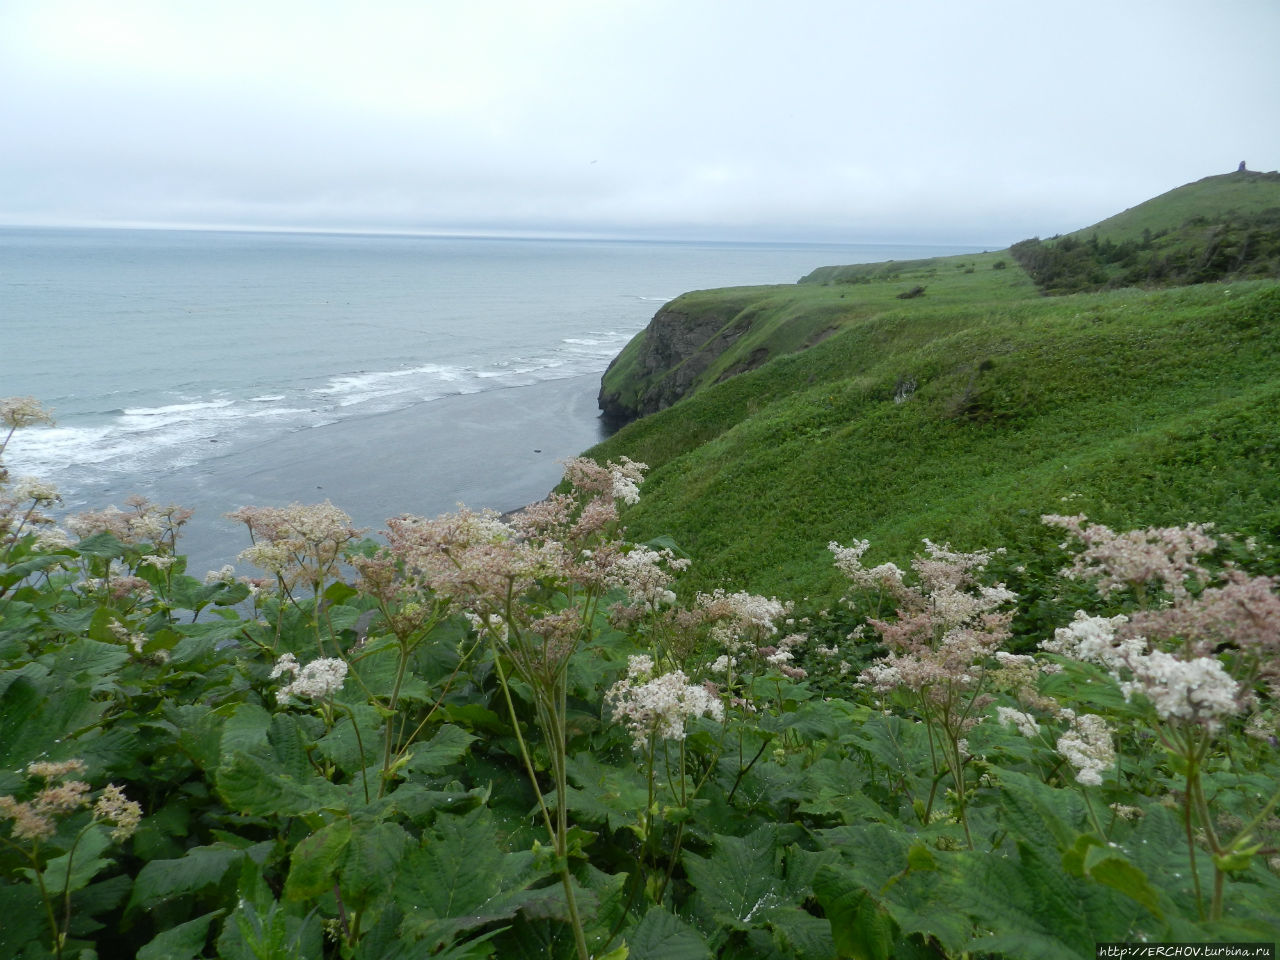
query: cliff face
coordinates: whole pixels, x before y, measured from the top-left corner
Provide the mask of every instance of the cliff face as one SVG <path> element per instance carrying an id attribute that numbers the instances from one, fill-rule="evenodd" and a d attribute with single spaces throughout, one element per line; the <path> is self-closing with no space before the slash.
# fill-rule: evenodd
<path id="1" fill-rule="evenodd" d="M 603 376 L 599 402 L 604 418 L 619 425 L 670 406 L 695 388 L 708 367 L 750 328 L 750 321 L 741 315 L 743 304 L 735 299 L 711 304 L 692 304 L 690 294 L 664 305 L 645 329 L 613 360 Z"/>

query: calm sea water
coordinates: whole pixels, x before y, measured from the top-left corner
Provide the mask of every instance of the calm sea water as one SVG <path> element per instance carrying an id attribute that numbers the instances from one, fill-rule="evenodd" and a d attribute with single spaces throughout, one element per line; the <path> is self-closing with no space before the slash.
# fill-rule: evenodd
<path id="1" fill-rule="evenodd" d="M 32 394 L 54 410 L 58 425 L 21 432 L 5 456 L 14 474 L 35 474 L 58 483 L 70 510 L 104 506 L 128 492 L 214 472 L 215 463 L 327 425 L 346 424 L 350 429 L 312 435 L 341 438 L 330 462 L 361 458 L 359 424 L 414 408 L 420 417 L 450 417 L 449 397 L 522 389 L 562 380 L 594 395 L 596 380 L 610 360 L 666 300 L 690 289 L 793 281 L 819 265 L 964 253 L 976 248 L 923 246 L 620 242 L 224 232 L 0 228 L 0 396 Z M 477 430 L 471 443 L 492 448 L 466 453 L 500 473 L 511 437 Z M 221 491 L 201 488 L 218 512 L 238 504 L 219 502 Z M 542 477 L 531 481 L 529 500 L 546 492 Z M 435 490 L 438 499 L 451 503 L 453 490 Z M 545 451 L 561 458 L 579 450 Z M 267 502 L 269 491 L 249 494 Z"/>

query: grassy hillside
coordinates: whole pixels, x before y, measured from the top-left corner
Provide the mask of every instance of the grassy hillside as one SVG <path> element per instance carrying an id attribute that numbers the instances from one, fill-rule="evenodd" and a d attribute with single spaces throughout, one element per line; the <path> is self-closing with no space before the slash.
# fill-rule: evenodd
<path id="1" fill-rule="evenodd" d="M 837 333 L 904 304 L 901 296 L 923 289 L 912 301 L 933 308 L 964 304 L 1014 302 L 1036 294 L 1034 284 L 1006 253 L 822 268 L 802 279 L 799 284 L 705 290 L 685 294 L 662 308 L 648 332 L 632 340 L 612 364 L 602 380 L 602 407 L 614 404 L 633 412 L 653 412 L 685 395 L 757 367 L 772 358 L 807 349 Z"/>
<path id="2" fill-rule="evenodd" d="M 1208 177 L 1179 187 L 1070 235 L 1082 241 L 1096 234 L 1100 240 L 1118 243 L 1140 240 L 1145 233 L 1155 234 L 1175 230 L 1192 219 L 1219 220 L 1226 216 L 1248 216 L 1262 213 L 1280 206 L 1280 172 L 1237 171 L 1229 174 Z"/>
<path id="3" fill-rule="evenodd" d="M 1013 245 L 1010 251 L 1045 293 L 1058 294 L 1132 285 L 1187 284 L 1256 277 L 1280 278 L 1280 173 L 1241 171 L 1187 184 L 1086 229 L 1045 242 L 1033 238 Z"/>
<path id="4" fill-rule="evenodd" d="M 630 456 L 653 466 L 643 500 L 626 518 L 633 537 L 671 535 L 696 561 L 692 581 L 702 588 L 724 583 L 792 596 L 828 594 L 837 587 L 826 543 L 869 537 L 875 558 L 903 560 L 925 536 L 967 548 L 1006 544 L 1010 569 L 1054 539 L 1036 520 L 1043 512 L 1080 512 L 1115 525 L 1215 520 L 1227 530 L 1280 539 L 1280 285 L 1267 281 L 1150 291 L 1126 290 L 1048 299 L 1026 293 L 1026 281 L 1015 268 L 966 272 L 942 261 L 858 284 L 795 287 L 795 304 L 849 303 L 840 330 L 803 353 L 781 356 L 752 371 L 703 388 L 669 409 L 635 422 L 589 453 L 601 457 Z M 921 270 L 932 271 L 925 295 L 906 301 L 895 297 Z M 780 292 L 768 294 L 775 328 L 785 324 Z"/>

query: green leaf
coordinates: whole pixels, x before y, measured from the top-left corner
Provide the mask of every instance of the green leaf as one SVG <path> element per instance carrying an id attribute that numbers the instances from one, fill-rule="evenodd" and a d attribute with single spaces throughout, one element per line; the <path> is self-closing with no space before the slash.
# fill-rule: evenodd
<path id="1" fill-rule="evenodd" d="M 867 781 L 865 769 L 854 761 L 846 758 L 838 759 L 823 757 L 810 766 L 804 773 L 804 799 L 799 803 L 798 811 L 819 816 L 837 815 L 846 823 L 886 819 L 886 813 L 862 791 Z"/>
<path id="2" fill-rule="evenodd" d="M 284 889 L 284 898 L 300 901 L 320 895 L 332 887 L 339 861 L 351 840 L 352 832 L 351 820 L 341 818 L 321 828 L 298 843 L 290 856 L 290 868 Z"/>
<path id="3" fill-rule="evenodd" d="M 993 931 L 990 935 L 970 942 L 974 950 L 1053 959 L 1092 956 L 1092 941 L 1121 941 L 1146 914 L 1135 901 L 1106 886 L 1067 874 L 1053 847 L 1039 847 L 1021 841 L 1016 857 L 966 852 L 947 857 L 950 875 L 945 894 L 953 909 L 972 917 L 978 928 Z"/>
<path id="4" fill-rule="evenodd" d="M 81 555 L 106 559 L 113 559 L 124 556 L 128 551 L 128 547 L 108 532 L 101 532 L 90 537 L 81 540 L 74 546 Z"/>
<path id="5" fill-rule="evenodd" d="M 36 886 L 31 883 L 6 883 L 0 884 L 0 917 L 4 918 L 0 925 L 0 957 L 8 958 L 21 956 L 23 947 L 37 938 L 42 939 L 47 946 L 49 941 L 46 917 Z M 41 955 L 33 952 L 31 956 Z"/>
<path id="6" fill-rule="evenodd" d="M 138 873 L 127 909 L 141 908 L 149 910 L 168 900 L 184 895 L 198 893 L 222 883 L 228 872 L 245 858 L 246 852 L 223 843 L 191 848 L 179 859 L 153 860 L 143 865 Z"/>
<path id="7" fill-rule="evenodd" d="M 17 563 L 8 566 L 0 571 L 0 586 L 10 586 L 17 583 L 29 575 L 57 564 L 66 559 L 65 555 L 51 554 L 45 554 L 32 557 Z"/>
<path id="8" fill-rule="evenodd" d="M 232 809 L 241 813 L 260 816 L 297 816 L 325 811 L 340 811 L 348 809 L 352 804 L 363 805 L 363 798 L 358 785 L 336 786 L 314 773 L 302 780 L 282 773 L 272 760 L 240 752 L 229 758 L 217 771 L 216 778 L 218 792 Z"/>
<path id="9" fill-rule="evenodd" d="M 461 759 L 465 754 L 470 743 L 479 738 L 455 726 L 445 723 L 426 744 L 414 744 L 406 768 L 410 771 L 422 774 L 435 774 Z"/>
<path id="10" fill-rule="evenodd" d="M 621 767 L 602 763 L 594 754 L 583 752 L 575 755 L 568 761 L 568 776 L 573 785 L 568 790 L 569 806 L 576 818 L 593 823 L 606 823 L 611 831 L 635 823 L 648 802 L 648 789 L 641 774 L 629 757 Z"/>
<path id="11" fill-rule="evenodd" d="M 176 729 L 178 746 L 200 770 L 212 771 L 221 763 L 224 718 L 206 704 L 165 705 L 164 716 Z"/>
<path id="12" fill-rule="evenodd" d="M 795 710 L 782 716 L 779 720 L 779 727 L 793 732 L 806 742 L 837 739 L 842 731 L 865 720 L 870 713 L 870 709 L 862 705 L 855 706 L 843 699 L 805 701 Z"/>
<path id="13" fill-rule="evenodd" d="M 628 937 L 629 960 L 707 960 L 712 956 L 710 948 L 700 933 L 688 923 L 661 907 L 654 906 L 650 909 Z"/>
<path id="14" fill-rule="evenodd" d="M 309 762 L 302 732 L 297 718 L 290 713 L 281 712 L 272 715 L 267 737 L 278 772 L 299 781 L 306 781 L 314 772 Z"/>
<path id="15" fill-rule="evenodd" d="M 323 931 L 319 917 L 312 911 L 301 918 L 274 901 L 266 905 L 242 896 L 236 909 L 224 924 L 222 933 L 217 942 L 217 956 L 223 960 L 321 960 L 323 949 Z"/>
<path id="16" fill-rule="evenodd" d="M 716 835 L 712 855 L 705 858 L 686 852 L 682 860 L 691 885 L 696 889 L 701 912 L 714 922 L 744 929 L 757 922 L 763 912 L 786 901 L 786 892 L 779 874 L 780 854 L 777 844 L 777 826 L 767 823 L 745 838 Z"/>
<path id="17" fill-rule="evenodd" d="M 837 905 L 847 916 L 860 909 L 871 910 L 870 906 L 861 909 L 856 902 L 856 890 L 864 891 L 893 918 L 900 936 L 919 933 L 936 938 L 950 952 L 959 952 L 970 937 L 971 922 L 954 908 L 948 886 L 950 872 L 942 876 L 933 869 L 918 871 L 910 869 L 910 850 L 915 838 L 899 827 L 879 823 L 836 828 L 819 832 L 820 841 L 841 856 L 840 862 L 825 865 L 818 870 L 813 886 L 825 908 L 827 900 Z M 883 931 L 873 933 L 878 943 Z M 934 857 L 940 865 L 951 862 Z M 839 904 L 840 897 L 852 898 Z"/>
<path id="18" fill-rule="evenodd" d="M 357 905 L 370 901 L 390 888 L 410 840 L 408 833 L 399 824 L 391 822 L 368 822 L 357 820 L 353 825 L 351 841 L 344 853 L 339 868 L 343 895 L 348 901 Z"/>
<path id="19" fill-rule="evenodd" d="M 272 714 L 256 703 L 239 703 L 233 707 L 231 713 L 223 723 L 220 750 L 224 757 L 240 751 L 250 751 L 257 746 L 266 744 Z"/>
<path id="20" fill-rule="evenodd" d="M 61 647 L 55 657 L 51 671 L 57 676 L 82 680 L 100 680 L 114 676 L 129 659 L 129 650 L 117 643 L 107 643 L 85 638 L 79 638 Z"/>
<path id="21" fill-rule="evenodd" d="M 372 784 L 381 773 L 380 766 L 381 754 L 379 746 L 383 733 L 383 717 L 369 704 L 357 703 L 348 705 L 329 732 L 317 740 L 315 745 L 321 757 L 331 761 L 351 777 L 358 776 L 363 768 L 367 767 Z"/>
<path id="22" fill-rule="evenodd" d="M 87 632 L 99 608 L 86 607 L 81 609 L 72 611 L 60 611 L 50 614 L 49 621 L 60 632 L 68 635 L 77 636 Z"/>
<path id="23" fill-rule="evenodd" d="M 104 868 L 110 865 L 112 861 L 98 856 L 113 844 L 106 828 L 99 824 L 92 824 L 84 830 L 73 850 L 47 861 L 41 875 L 46 889 L 59 895 L 79 890 L 85 887 L 94 876 Z M 23 873 L 33 877 L 31 869 L 23 869 Z"/>
<path id="24" fill-rule="evenodd" d="M 1135 899 L 1158 917 L 1163 917 L 1158 893 L 1151 885 L 1145 873 L 1126 858 L 1116 847 L 1099 845 L 1090 847 L 1084 857 L 1083 866 L 1084 874 Z"/>
<path id="25" fill-rule="evenodd" d="M 829 922 L 834 943 L 839 955 L 857 960 L 890 960 L 894 936 L 893 923 L 886 910 L 879 906 L 848 869 L 838 864 L 828 864 L 820 868 L 814 880 L 815 892 Z"/>
<path id="26" fill-rule="evenodd" d="M 203 954 L 210 926 L 213 921 L 224 914 L 225 910 L 217 910 L 163 931 L 140 949 L 137 954 L 137 960 L 193 960 Z"/>
<path id="27" fill-rule="evenodd" d="M 448 944 L 459 933 L 513 917 L 523 905 L 536 895 L 526 889 L 538 876 L 531 851 L 506 852 L 485 810 L 481 809 L 465 817 L 442 817 L 433 836 L 404 856 L 392 895 L 406 912 L 404 932 L 413 937 L 429 937 L 432 948 Z"/>
<path id="28" fill-rule="evenodd" d="M 799 907 L 790 906 L 772 909 L 768 915 L 768 921 L 773 933 L 773 940 L 781 952 L 798 960 L 830 960 L 837 952 L 833 937 L 832 926 L 828 919 L 816 917 Z"/>
<path id="29" fill-rule="evenodd" d="M 1074 844 L 1086 817 L 1084 805 L 1077 791 L 1050 787 L 1038 779 L 1014 771 L 1001 769 L 998 775 L 999 785 L 1003 788 L 999 794 L 1004 819 L 1014 833 L 1040 849 L 1059 851 L 1066 850 Z"/>

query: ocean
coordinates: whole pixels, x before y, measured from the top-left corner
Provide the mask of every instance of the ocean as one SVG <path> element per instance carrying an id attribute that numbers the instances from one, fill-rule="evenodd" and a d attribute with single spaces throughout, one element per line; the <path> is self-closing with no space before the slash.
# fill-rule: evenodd
<path id="1" fill-rule="evenodd" d="M 665 301 L 691 289 L 793 282 L 817 266 L 975 252 L 976 247 L 464 238 L 347 234 L 0 227 L 0 396 L 33 395 L 53 411 L 58 424 L 19 431 L 4 455 L 13 475 L 36 475 L 59 486 L 67 512 L 101 508 L 135 494 L 196 509 L 183 544 L 195 574 L 231 561 L 248 541 L 223 514 L 241 505 L 332 501 L 373 531 L 388 517 L 409 513 L 433 515 L 461 504 L 507 510 L 540 498 L 558 481 L 560 462 L 604 437 L 596 403 L 600 374 Z"/>

